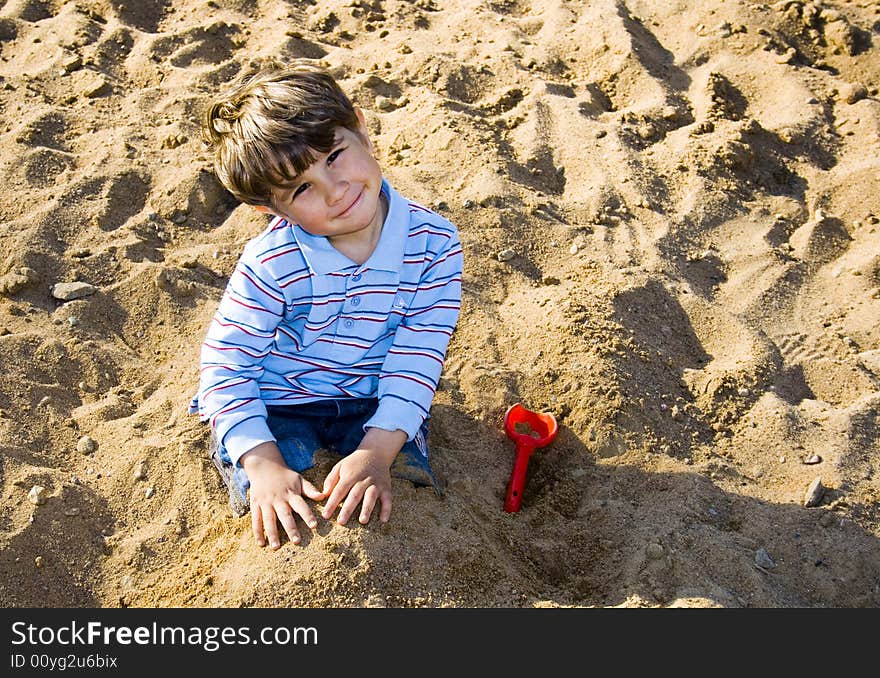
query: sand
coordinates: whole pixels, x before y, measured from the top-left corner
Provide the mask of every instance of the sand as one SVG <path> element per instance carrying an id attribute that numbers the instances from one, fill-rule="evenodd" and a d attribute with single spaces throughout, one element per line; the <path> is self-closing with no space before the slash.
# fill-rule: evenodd
<path id="1" fill-rule="evenodd" d="M 554 0 L 150 0 L 0 0 L 0 492 L 0 606 L 70 607 L 877 607 L 880 603 L 880 100 L 880 7 L 874 2 Z M 364 110 L 385 175 L 405 196 L 438 210 L 459 226 L 465 254 L 463 308 L 432 411 L 430 446 L 444 495 L 395 479 L 393 516 L 387 526 L 321 522 L 301 547 L 258 548 L 248 520 L 235 518 L 206 452 L 209 431 L 186 409 L 197 385 L 199 346 L 242 245 L 265 226 L 265 218 L 234 200 L 217 182 L 199 136 L 199 116 L 212 91 L 264 58 L 321 60 Z M 505 409 L 515 403 L 557 416 L 559 436 L 532 456 L 520 512 L 501 510 L 515 449 L 501 427 Z M 324 456 L 306 476 L 320 483 L 333 460 Z M 824 488 L 805 507 L 805 493 L 817 477 Z"/>

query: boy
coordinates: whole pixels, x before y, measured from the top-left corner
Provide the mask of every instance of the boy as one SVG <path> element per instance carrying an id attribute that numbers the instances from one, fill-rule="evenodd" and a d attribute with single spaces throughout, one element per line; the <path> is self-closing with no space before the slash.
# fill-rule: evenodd
<path id="1" fill-rule="evenodd" d="M 229 489 L 233 510 L 241 516 L 250 507 L 254 537 L 260 546 L 280 547 L 278 521 L 294 545 L 300 543 L 296 514 L 313 530 L 318 524 L 306 499 L 326 502 L 321 515 L 328 520 L 339 505 L 338 523 L 345 524 L 360 504 L 359 521 L 366 525 L 375 509 L 383 524 L 391 512 L 391 474 L 437 488 L 426 451 L 427 419 L 449 341 L 458 318 L 461 294 L 462 252 L 456 228 L 444 218 L 401 197 L 382 176 L 361 110 L 356 109 L 329 74 L 304 63 L 267 67 L 233 86 L 210 106 L 205 119 L 206 137 L 214 153 L 216 174 L 227 189 L 240 200 L 273 217 L 267 228 L 246 245 L 203 342 L 199 390 L 194 402 L 201 419 L 212 422 L 213 459 Z M 344 455 L 329 473 L 320 491 L 299 474 L 313 465 L 313 453 L 324 446 Z"/>

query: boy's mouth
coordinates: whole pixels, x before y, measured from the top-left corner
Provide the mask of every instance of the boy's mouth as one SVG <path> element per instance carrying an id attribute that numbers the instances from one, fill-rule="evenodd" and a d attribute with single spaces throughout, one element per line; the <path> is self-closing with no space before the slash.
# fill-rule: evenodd
<path id="1" fill-rule="evenodd" d="M 349 205 L 347 208 L 337 215 L 337 218 L 344 218 L 350 214 L 351 212 L 360 202 L 364 192 L 363 187 L 356 197 Z"/>

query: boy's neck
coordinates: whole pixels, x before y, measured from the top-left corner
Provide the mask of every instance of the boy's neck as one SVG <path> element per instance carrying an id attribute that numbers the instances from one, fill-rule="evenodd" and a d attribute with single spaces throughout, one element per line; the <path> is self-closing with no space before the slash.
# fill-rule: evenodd
<path id="1" fill-rule="evenodd" d="M 365 263 L 373 253 L 380 239 L 389 208 L 388 199 L 384 192 L 380 192 L 378 208 L 379 212 L 377 222 L 369 228 L 358 232 L 341 236 L 327 237 L 331 244 L 335 249 L 359 265 Z"/>

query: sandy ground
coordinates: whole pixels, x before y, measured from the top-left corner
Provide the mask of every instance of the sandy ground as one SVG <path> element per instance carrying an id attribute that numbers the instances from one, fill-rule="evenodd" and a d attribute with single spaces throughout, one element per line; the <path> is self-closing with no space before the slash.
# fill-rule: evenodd
<path id="1" fill-rule="evenodd" d="M 875 2 L 412 0 L 0 0 L 0 586 L 0 605 L 17 606 L 850 607 L 880 605 L 880 102 L 880 6 Z M 206 451 L 209 432 L 186 409 L 197 384 L 199 345 L 241 248 L 266 222 L 219 187 L 199 139 L 199 115 L 212 92 L 253 63 L 267 57 L 320 59 L 365 111 L 386 176 L 404 195 L 435 208 L 459 226 L 466 256 L 463 307 L 433 409 L 431 446 L 444 497 L 397 480 L 390 524 L 342 527 L 323 520 L 303 546 L 261 551 L 250 536 L 250 519 L 234 519 Z M 557 415 L 560 435 L 532 458 L 521 512 L 508 514 L 501 507 L 515 452 L 500 423 L 514 402 Z M 320 482 L 333 461 L 324 458 L 308 477 Z M 824 489 L 805 507 L 805 492 L 817 477 Z"/>

